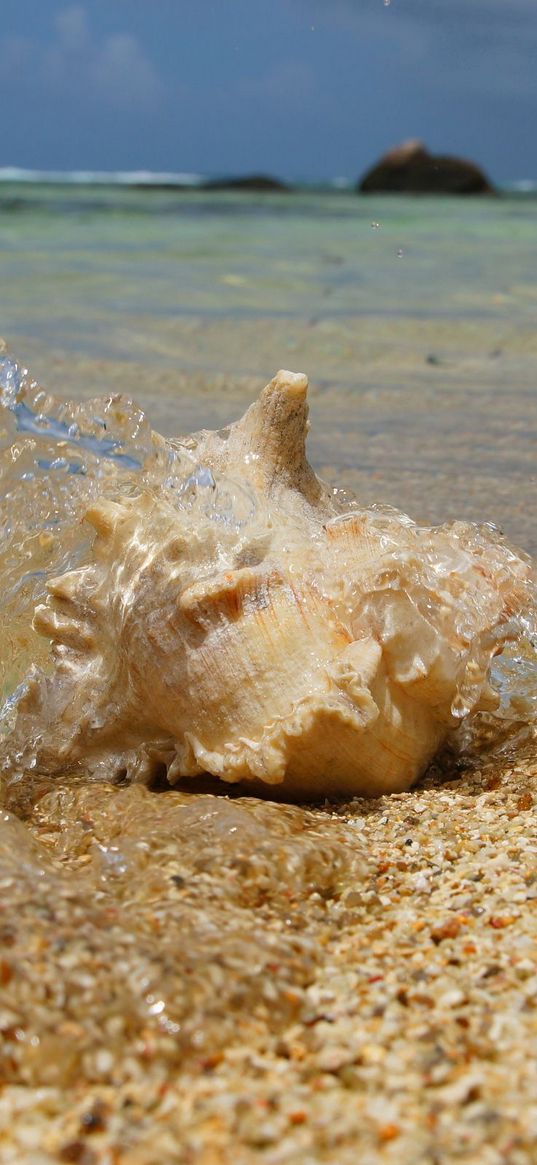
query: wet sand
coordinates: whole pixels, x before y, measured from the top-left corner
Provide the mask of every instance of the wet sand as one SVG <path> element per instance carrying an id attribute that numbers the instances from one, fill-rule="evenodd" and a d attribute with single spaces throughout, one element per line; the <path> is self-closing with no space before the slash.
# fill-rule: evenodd
<path id="1" fill-rule="evenodd" d="M 361 1163 L 533 1162 L 537 1128 L 534 1080 L 537 984 L 535 749 L 533 745 L 463 772 L 443 766 L 409 794 L 308 809 L 237 797 L 66 785 L 41 794 L 26 826 L 14 816 L 5 824 L 1 876 L 2 1088 L 0 1094 L 0 1158 L 5 1165 L 81 1162 L 85 1165 L 154 1165 L 158 1163 L 280 1165 L 316 1162 Z"/>

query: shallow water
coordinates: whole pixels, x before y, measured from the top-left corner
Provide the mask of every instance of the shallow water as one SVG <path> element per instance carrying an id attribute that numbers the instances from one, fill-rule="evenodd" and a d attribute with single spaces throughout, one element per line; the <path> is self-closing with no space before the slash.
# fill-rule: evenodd
<path id="1" fill-rule="evenodd" d="M 527 732 L 522 745 L 507 739 L 477 760 L 447 760 L 416 793 L 343 807 L 300 808 L 221 794 L 120 790 L 69 778 L 13 787 L 0 822 L 2 1078 L 16 1107 L 26 1089 L 37 1115 L 35 1141 L 17 1142 L 8 1161 L 100 1160 L 113 1160 L 152 1165 L 151 1115 L 170 1096 L 199 1098 L 186 1117 L 189 1150 L 181 1157 L 185 1122 L 159 1151 L 160 1159 L 212 1162 L 203 1145 L 221 1132 L 224 1146 L 241 1145 L 247 1162 L 261 1160 L 272 1142 L 248 1096 L 259 1095 L 284 1147 L 274 1161 L 355 1160 L 357 1133 L 350 1110 L 372 1094 L 375 1104 L 361 1126 L 372 1161 L 380 1159 L 376 1127 L 403 1127 L 414 1065 L 424 1063 L 418 1106 L 438 1105 L 432 1072 L 440 1036 L 426 1024 L 415 1032 L 405 1004 L 380 1000 L 383 977 L 405 988 L 408 959 L 426 959 L 418 974 L 455 978 L 444 989 L 466 992 L 476 1012 L 469 1019 L 489 1111 L 497 1088 L 482 1034 L 490 1006 L 478 979 L 480 952 L 453 929 L 452 969 L 421 941 L 453 907 L 442 886 L 453 880 L 453 902 L 475 893 L 475 924 L 490 967 L 501 962 L 485 919 L 509 918 L 511 890 L 492 878 L 483 921 L 479 882 L 505 840 L 505 869 L 519 870 L 508 831 L 527 812 L 520 836 L 531 838 L 535 744 Z M 53 391 L 77 399 L 125 390 L 147 408 L 153 427 L 171 434 L 224 424 L 238 415 L 279 365 L 311 373 L 312 458 L 322 474 L 357 491 L 364 503 L 384 500 L 429 523 L 455 517 L 499 523 L 510 540 L 535 554 L 535 404 L 537 279 L 533 253 L 534 203 L 512 198 L 471 202 L 367 200 L 341 194 L 254 197 L 140 192 L 29 191 L 0 191 L 0 331 L 38 379 Z M 123 1115 L 88 1148 L 80 1107 L 89 1096 Z M 386 1159 L 430 1161 L 436 1131 L 426 1124 L 421 1148 L 385 1134 Z M 493 812 L 496 788 L 506 795 L 491 843 L 474 837 L 469 851 L 465 822 Z M 528 903 L 509 932 L 513 959 L 529 960 Z M 349 1062 L 329 1033 L 344 1012 L 360 1049 Z M 451 1013 L 443 1022 L 452 1062 L 465 1030 Z M 522 1094 L 514 1036 L 501 1054 Z M 513 683 L 536 697 L 531 657 L 526 676 L 519 661 Z M 494 1124 L 471 1114 L 482 1145 L 495 1145 Z M 528 1051 L 533 1044 L 530 1016 L 513 1004 Z M 446 1161 L 477 1151 L 470 1137 L 466 1147 L 445 1145 Z M 385 884 L 390 862 L 402 897 L 392 904 Z M 378 1117 L 392 1074 L 398 1082 L 385 1117 Z M 337 1143 L 328 1138 L 343 1111 L 348 1124 Z M 11 1139 L 15 1123 L 0 1112 L 0 1135 Z M 398 1078 L 394 1064 L 407 1047 L 412 1060 Z M 321 1097 L 334 1084 L 336 1109 Z M 306 1139 L 286 1142 L 288 1126 Z M 311 1140 L 300 1132 L 312 1113 Z M 246 1085 L 232 1075 L 240 1059 Z M 393 1057 L 386 1075 L 381 1050 Z M 532 857 L 525 873 L 530 898 Z M 36 640 L 21 646 L 33 658 Z"/>
<path id="2" fill-rule="evenodd" d="M 348 194 L 255 195 L 36 187 L 0 186 L 0 329 L 17 357 L 30 366 L 37 380 L 65 396 L 94 396 L 109 390 L 128 391 L 149 414 L 154 428 L 169 435 L 220 425 L 237 416 L 279 366 L 301 369 L 311 376 L 312 455 L 315 466 L 356 490 L 365 503 L 378 500 L 398 505 L 420 521 L 439 521 L 452 516 L 497 522 L 511 540 L 534 553 L 537 547 L 532 511 L 537 495 L 534 455 L 537 280 L 534 259 L 534 200 L 517 197 L 478 200 L 363 198 Z"/>

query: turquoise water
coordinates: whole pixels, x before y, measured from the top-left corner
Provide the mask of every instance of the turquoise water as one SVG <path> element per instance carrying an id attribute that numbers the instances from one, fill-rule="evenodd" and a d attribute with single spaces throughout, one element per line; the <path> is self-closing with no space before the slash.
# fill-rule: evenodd
<path id="1" fill-rule="evenodd" d="M 516 196 L 476 199 L 363 198 L 349 192 L 263 194 L 140 189 L 114 186 L 3 183 L 0 188 L 0 335 L 49 387 L 70 396 L 88 396 L 111 388 L 132 393 L 148 411 L 154 425 L 170 433 L 224 422 L 237 415 L 278 366 L 307 370 L 312 380 L 312 454 L 316 465 L 366 495 L 403 506 L 421 520 L 440 520 L 453 515 L 496 521 L 529 550 L 537 549 L 531 510 L 537 497 L 534 466 L 537 279 L 536 198 Z"/>
<path id="2" fill-rule="evenodd" d="M 0 238 L 3 285 L 0 307 L 4 328 L 19 330 L 21 323 L 49 329 L 50 339 L 83 343 L 84 333 L 96 326 L 103 345 L 118 350 L 114 329 L 134 314 L 226 316 L 251 319 L 261 316 L 298 318 L 320 314 L 324 317 L 421 314 L 426 318 L 454 320 L 463 316 L 502 320 L 516 315 L 518 322 L 532 318 L 537 301 L 537 269 L 535 261 L 535 200 L 516 197 L 480 200 L 360 198 L 352 194 L 289 194 L 267 195 L 129 190 L 13 185 L 0 189 Z"/>

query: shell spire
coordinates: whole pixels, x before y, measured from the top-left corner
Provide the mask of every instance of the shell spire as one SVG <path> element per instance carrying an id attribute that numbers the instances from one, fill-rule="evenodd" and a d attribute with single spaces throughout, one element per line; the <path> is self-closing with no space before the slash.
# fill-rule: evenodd
<path id="1" fill-rule="evenodd" d="M 306 459 L 306 438 L 309 425 L 308 420 L 309 408 L 307 403 L 308 379 L 304 374 L 280 370 L 262 392 L 258 400 L 248 410 L 236 427 L 237 437 L 241 436 L 248 450 L 262 465 L 266 489 L 270 492 L 273 487 L 285 484 L 306 493 L 317 481 Z"/>
<path id="2" fill-rule="evenodd" d="M 243 466 L 247 476 L 266 497 L 284 490 L 293 490 L 301 494 L 308 503 L 315 505 L 325 490 L 309 464 L 306 455 L 306 439 L 309 428 L 307 395 L 308 391 L 308 379 L 306 374 L 280 370 L 240 420 L 230 426 L 225 443 L 219 443 L 217 434 L 207 433 L 199 451 L 200 458 L 213 468 L 228 473 L 234 464 Z"/>

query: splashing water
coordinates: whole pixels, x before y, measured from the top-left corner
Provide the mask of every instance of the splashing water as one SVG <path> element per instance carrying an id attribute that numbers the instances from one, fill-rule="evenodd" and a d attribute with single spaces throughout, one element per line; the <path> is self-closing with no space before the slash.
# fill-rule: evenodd
<path id="1" fill-rule="evenodd" d="M 211 471 L 196 462 L 196 439 L 166 443 L 153 433 L 146 415 L 134 402 L 124 396 L 112 395 L 81 402 L 60 400 L 42 389 L 14 360 L 0 355 L 0 706 L 0 725 L 7 728 L 30 665 L 46 666 L 49 644 L 31 628 L 31 618 L 36 604 L 45 594 L 47 580 L 84 563 L 93 539 L 93 531 L 82 521 L 87 508 L 96 497 L 129 496 L 144 488 L 165 489 L 174 505 L 196 513 L 196 509 L 234 534 L 252 518 L 256 506 L 247 490 L 220 475 L 217 483 Z"/>
<path id="2" fill-rule="evenodd" d="M 357 611 L 359 621 L 370 606 L 389 619 L 393 603 L 406 602 L 410 637 L 416 619 L 425 621 L 441 639 L 449 640 L 451 627 L 468 648 L 459 655 L 457 695 L 450 710 L 458 723 L 452 744 L 455 748 L 465 752 L 478 751 L 491 741 L 499 743 L 507 738 L 511 744 L 537 730 L 537 581 L 530 557 L 518 549 L 511 549 L 498 529 L 490 523 L 478 524 L 454 521 L 440 528 L 449 535 L 449 544 L 439 543 L 437 527 L 420 527 L 407 515 L 388 505 L 374 504 L 365 511 L 347 490 L 334 490 L 334 502 L 339 512 L 333 523 L 340 523 L 358 517 L 382 535 L 384 548 L 383 571 L 372 593 L 358 605 L 356 590 L 346 587 L 347 609 Z M 485 603 L 488 586 L 509 585 L 519 578 L 521 564 L 527 564 L 528 575 L 523 584 L 526 606 L 493 632 L 475 635 L 478 604 Z M 475 568 L 475 556 L 483 560 L 483 593 L 477 598 L 461 594 L 456 604 L 449 600 L 440 604 L 441 583 L 455 571 L 462 587 Z M 499 699 L 495 708 L 473 710 L 488 671 L 492 690 Z M 401 546 L 401 527 L 412 540 Z"/>

